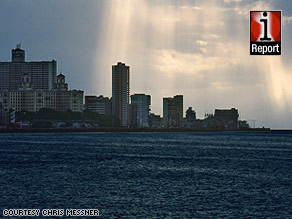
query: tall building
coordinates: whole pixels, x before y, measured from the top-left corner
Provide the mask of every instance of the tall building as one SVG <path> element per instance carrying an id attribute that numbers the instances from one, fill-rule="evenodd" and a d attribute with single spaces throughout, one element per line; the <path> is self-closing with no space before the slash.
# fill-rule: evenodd
<path id="1" fill-rule="evenodd" d="M 0 90 L 17 90 L 21 85 L 21 79 L 23 75 L 28 74 L 31 76 L 31 80 L 34 89 L 39 89 L 47 91 L 52 90 L 54 85 L 56 82 L 56 72 L 57 64 L 55 60 L 50 61 L 30 62 L 25 62 L 25 51 L 20 48 L 20 45 L 17 45 L 16 49 L 12 49 L 12 53 L 11 62 L 0 62 Z"/>
<path id="2" fill-rule="evenodd" d="M 149 116 L 151 101 L 151 97 L 150 95 L 140 94 L 133 94 L 135 95 L 131 95 L 131 99 L 132 119 L 132 126 L 135 127 L 149 127 Z"/>
<path id="3" fill-rule="evenodd" d="M 118 62 L 117 65 L 113 65 L 112 68 L 112 115 L 113 115 L 120 119 L 121 123 L 124 127 L 128 126 L 128 112 L 129 108 L 130 88 L 130 73 L 129 66 L 126 66 L 124 63 Z"/>
<path id="4" fill-rule="evenodd" d="M 96 96 L 85 96 L 85 109 L 90 111 L 105 115 L 110 115 L 111 113 L 111 102 L 109 98 L 107 97 L 103 97 L 102 95 L 98 97 Z"/>
<path id="5" fill-rule="evenodd" d="M 177 95 L 172 98 L 163 98 L 163 126 L 166 128 L 179 128 L 183 126 L 183 95 Z"/>

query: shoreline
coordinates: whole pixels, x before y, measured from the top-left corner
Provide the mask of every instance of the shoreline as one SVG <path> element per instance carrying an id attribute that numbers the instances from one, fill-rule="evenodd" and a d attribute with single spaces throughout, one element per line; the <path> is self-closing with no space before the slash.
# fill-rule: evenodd
<path id="1" fill-rule="evenodd" d="M 93 129 L 0 129 L 0 133 L 60 133 L 58 132 L 63 133 L 78 132 L 82 133 L 83 132 L 279 132 L 292 131 L 290 130 L 272 130 L 269 128 L 260 128 L 238 129 L 231 130 L 217 129 L 198 129 L 176 128 L 161 128 L 157 129 L 147 128 L 95 128 Z"/>

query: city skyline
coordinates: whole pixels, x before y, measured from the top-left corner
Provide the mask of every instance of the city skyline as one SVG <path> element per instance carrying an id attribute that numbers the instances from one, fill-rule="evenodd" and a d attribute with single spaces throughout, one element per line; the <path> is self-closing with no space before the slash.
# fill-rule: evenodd
<path id="1" fill-rule="evenodd" d="M 240 109 L 242 119 L 257 119 L 257 126 L 267 126 L 273 128 L 291 128 L 292 120 L 291 115 L 292 105 L 291 90 L 289 86 L 291 82 L 292 68 L 289 62 L 292 55 L 288 48 L 291 43 L 291 8 L 286 1 L 191 1 L 162 1 L 158 3 L 154 1 L 141 1 L 141 9 L 138 14 L 134 9 L 135 5 L 134 1 L 86 1 L 81 3 L 77 1 L 64 1 L 39 2 L 29 0 L 25 2 L 9 1 L 4 0 L 0 3 L 3 33 L 1 37 L 2 47 L 0 54 L 0 60 L 9 60 L 11 50 L 19 41 L 27 52 L 26 60 L 50 60 L 54 59 L 58 61 L 58 72 L 63 71 L 71 88 L 83 89 L 85 94 L 111 96 L 111 66 L 120 61 L 125 63 L 131 67 L 131 94 L 138 93 L 145 93 L 151 95 L 151 111 L 162 115 L 162 98 L 179 94 L 184 94 L 184 112 L 190 105 L 196 112 L 198 118 L 203 118 L 205 113 L 213 112 L 214 108 L 229 108 L 234 107 Z M 263 10 L 282 9 L 283 53 L 281 57 L 249 57 L 248 18 L 249 10 Z M 28 19 L 26 14 L 32 14 Z"/>

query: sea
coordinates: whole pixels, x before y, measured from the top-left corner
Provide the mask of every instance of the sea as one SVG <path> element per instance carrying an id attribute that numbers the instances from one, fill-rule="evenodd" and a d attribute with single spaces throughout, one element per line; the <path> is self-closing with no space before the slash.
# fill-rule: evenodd
<path id="1" fill-rule="evenodd" d="M 292 218 L 292 132 L 255 131 L 253 132 L 106 132 L 90 133 L 0 133 L 0 217 L 4 209 L 99 209 L 99 218 L 282 218 Z"/>

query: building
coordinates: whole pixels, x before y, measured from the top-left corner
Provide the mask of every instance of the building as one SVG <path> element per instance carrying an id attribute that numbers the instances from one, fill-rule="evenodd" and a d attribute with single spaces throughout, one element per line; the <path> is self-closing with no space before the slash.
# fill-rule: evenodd
<path id="1" fill-rule="evenodd" d="M 14 49 L 12 49 L 12 53 L 11 62 L 0 62 L 0 91 L 3 90 L 18 90 L 21 85 L 21 80 L 22 76 L 27 74 L 31 76 L 31 82 L 33 85 L 33 89 L 38 89 L 46 91 L 52 90 L 54 85 L 56 82 L 56 72 L 57 64 L 55 60 L 50 61 L 30 62 L 25 62 L 25 51 L 20 48 L 20 44 Z"/>
<path id="2" fill-rule="evenodd" d="M 128 126 L 128 113 L 129 109 L 130 93 L 130 73 L 129 66 L 126 66 L 124 63 L 118 62 L 117 65 L 113 65 L 112 68 L 112 115 L 113 115 L 120 119 L 121 123 L 124 127 Z"/>
<path id="3" fill-rule="evenodd" d="M 193 107 L 189 107 L 187 111 L 186 112 L 186 127 L 189 128 L 195 128 L 196 116 L 196 112 L 191 108 Z"/>
<path id="4" fill-rule="evenodd" d="M 239 115 L 238 113 L 238 109 L 232 108 L 230 109 L 215 109 L 215 111 L 214 118 L 222 122 L 223 127 L 226 129 L 236 129 L 239 127 L 238 122 Z"/>
<path id="5" fill-rule="evenodd" d="M 73 112 L 82 112 L 83 110 L 83 98 L 84 94 L 83 91 L 74 89 L 66 92 L 70 93 L 69 94 L 69 108 L 67 108 Z"/>
<path id="6" fill-rule="evenodd" d="M 160 116 L 161 115 L 157 115 L 153 113 L 150 113 L 149 118 L 149 123 L 151 128 L 162 128 L 163 120 Z"/>
<path id="7" fill-rule="evenodd" d="M 49 96 L 46 97 L 47 108 L 54 109 L 53 107 L 56 107 L 57 111 L 65 111 L 69 109 L 70 109 L 70 94 L 68 91 L 68 85 L 65 81 L 65 74 L 64 76 L 61 72 L 57 77 L 57 83 L 55 84 L 54 85 L 53 91 L 48 93 Z"/>
<path id="8" fill-rule="evenodd" d="M 131 118 L 132 122 L 132 127 L 149 127 L 149 116 L 151 101 L 151 97 L 150 95 L 140 94 L 133 94 L 135 95 L 131 95 L 131 108 L 132 114 Z"/>
<path id="9" fill-rule="evenodd" d="M 63 79 L 57 81 L 58 83 L 54 85 L 55 88 L 49 91 L 48 90 L 34 89 L 33 88 L 31 77 L 29 74 L 24 74 L 21 79 L 21 87 L 17 90 L 4 90 L 0 91 L 0 95 L 2 96 L 2 104 L 4 108 L 11 109 L 15 109 L 16 112 L 22 111 L 37 112 L 41 109 L 44 108 L 52 109 L 58 111 L 63 111 L 70 110 L 74 112 L 83 112 L 83 91 L 79 90 L 68 90 L 68 86 L 65 82 L 65 75 L 58 75 L 58 79 Z"/>
<path id="10" fill-rule="evenodd" d="M 206 114 L 206 118 L 202 120 L 196 120 L 196 125 L 194 126 L 198 129 L 215 130 L 233 130 L 241 128 L 248 128 L 244 122 L 242 123 L 242 127 L 240 126 L 240 122 L 238 120 L 239 117 L 238 110 L 234 108 L 230 108 L 232 109 L 215 109 L 215 113 L 214 114 L 210 113 Z"/>
<path id="11" fill-rule="evenodd" d="M 68 85 L 69 84 L 65 83 L 65 74 L 64 76 L 61 72 L 57 77 L 57 81 L 54 85 L 54 90 L 61 91 L 68 91 Z"/>
<path id="12" fill-rule="evenodd" d="M 11 108 L 8 108 L 2 105 L 1 98 L 0 101 L 0 128 L 7 128 L 7 127 L 12 125 L 15 124 L 15 109 Z"/>
<path id="13" fill-rule="evenodd" d="M 3 123 L 3 119 L 4 121 L 3 116 L 4 118 L 3 111 L 2 102 L 2 98 L 0 95 L 0 129 Z"/>
<path id="14" fill-rule="evenodd" d="M 183 126 L 183 95 L 177 95 L 172 98 L 163 98 L 163 126 L 166 128 L 179 128 Z"/>
<path id="15" fill-rule="evenodd" d="M 111 100 L 107 97 L 103 97 L 102 95 L 100 96 L 85 96 L 85 109 L 90 111 L 105 115 L 111 115 Z"/>
<path id="16" fill-rule="evenodd" d="M 25 62 L 25 51 L 21 49 L 21 44 L 18 44 L 15 49 L 12 49 L 12 55 L 11 59 L 13 63 L 20 62 Z"/>

